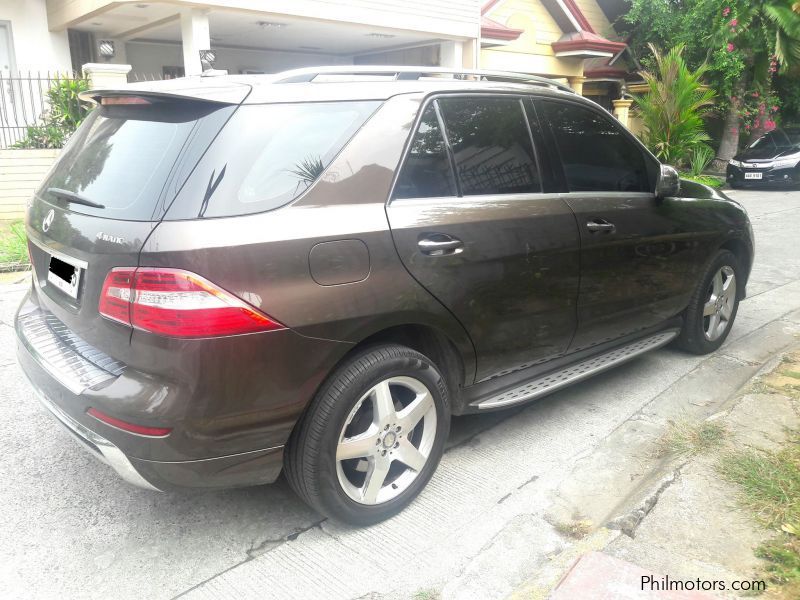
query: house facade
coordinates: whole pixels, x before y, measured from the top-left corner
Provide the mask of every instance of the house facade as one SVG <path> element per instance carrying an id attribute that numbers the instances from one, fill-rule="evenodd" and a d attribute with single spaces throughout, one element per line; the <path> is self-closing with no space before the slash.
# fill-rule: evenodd
<path id="1" fill-rule="evenodd" d="M 627 83 L 637 79 L 635 72 L 639 67 L 632 58 L 626 43 L 620 39 L 613 26 L 612 19 L 618 18 L 624 8 L 622 3 L 612 0 L 490 0 L 483 4 L 481 11 L 481 48 L 479 59 L 482 68 L 489 69 L 521 71 L 563 80 L 579 93 L 592 99 L 610 111 L 614 111 L 614 101 L 623 97 Z"/>
<path id="2" fill-rule="evenodd" d="M 46 70 L 79 70 L 87 63 L 131 64 L 131 78 L 165 78 L 201 72 L 199 50 L 214 49 L 217 59 L 215 67 L 234 73 L 269 73 L 297 67 L 331 64 L 366 64 L 389 63 L 437 65 L 472 68 L 477 66 L 480 0 L 161 0 L 149 2 L 138 0 L 4 0 L 0 5 L 0 68 L 7 73 Z"/>
<path id="3" fill-rule="evenodd" d="M 214 49 L 217 59 L 215 67 L 234 73 L 269 73 L 297 67 L 338 64 L 399 64 L 511 70 L 559 78 L 611 109 L 610 99 L 618 98 L 621 85 L 635 68 L 611 22 L 621 12 L 619 0 L 156 0 L 4 0 L 0 5 L 0 75 L 31 71 L 76 71 L 87 63 L 131 64 L 131 79 L 165 78 L 200 72 L 199 50 Z"/>

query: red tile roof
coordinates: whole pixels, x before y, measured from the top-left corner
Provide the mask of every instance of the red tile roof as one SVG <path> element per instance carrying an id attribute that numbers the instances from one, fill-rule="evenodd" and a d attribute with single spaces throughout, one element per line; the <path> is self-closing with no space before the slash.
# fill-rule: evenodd
<path id="1" fill-rule="evenodd" d="M 489 38 L 512 41 L 518 39 L 523 32 L 523 30 L 519 29 L 510 28 L 484 16 L 481 16 L 481 36 Z"/>

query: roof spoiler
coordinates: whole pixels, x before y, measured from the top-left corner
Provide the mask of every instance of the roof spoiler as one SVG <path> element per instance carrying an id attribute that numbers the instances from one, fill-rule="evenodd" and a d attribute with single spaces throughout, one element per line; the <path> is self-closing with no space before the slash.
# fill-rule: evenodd
<path id="1" fill-rule="evenodd" d="M 202 79 L 189 77 L 171 80 L 131 83 L 115 89 L 94 89 L 79 93 L 79 99 L 96 104 L 101 104 L 102 98 L 115 97 L 137 97 L 170 100 L 198 101 L 237 105 L 242 103 L 250 93 L 253 87 L 245 83 L 207 79 Z"/>

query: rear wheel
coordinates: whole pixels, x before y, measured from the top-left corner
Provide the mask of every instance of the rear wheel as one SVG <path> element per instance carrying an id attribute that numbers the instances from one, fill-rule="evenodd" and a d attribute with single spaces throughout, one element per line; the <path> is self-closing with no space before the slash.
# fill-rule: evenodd
<path id="1" fill-rule="evenodd" d="M 734 254 L 726 250 L 721 250 L 712 261 L 686 309 L 684 327 L 676 343 L 679 347 L 696 354 L 706 354 L 714 351 L 722 345 L 729 333 L 737 314 L 739 302 L 740 268 L 738 260 Z"/>
<path id="2" fill-rule="evenodd" d="M 412 349 L 395 344 L 371 348 L 349 360 L 337 370 L 319 392 L 291 437 L 285 456 L 285 469 L 290 485 L 308 504 L 325 515 L 359 525 L 375 523 L 396 513 L 414 499 L 427 483 L 438 465 L 449 429 L 450 416 L 444 379 L 432 361 Z"/>

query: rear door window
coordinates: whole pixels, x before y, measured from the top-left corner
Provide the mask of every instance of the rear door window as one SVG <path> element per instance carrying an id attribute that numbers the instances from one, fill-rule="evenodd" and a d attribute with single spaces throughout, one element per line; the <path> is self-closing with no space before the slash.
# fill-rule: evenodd
<path id="1" fill-rule="evenodd" d="M 199 102 L 163 102 L 155 100 L 148 104 L 100 106 L 93 110 L 68 143 L 55 167 L 40 187 L 39 193 L 43 199 L 57 204 L 63 202 L 64 196 L 47 191 L 51 189 L 67 190 L 103 208 L 72 202 L 68 206 L 72 211 L 115 219 L 143 221 L 157 220 L 162 216 L 171 189 L 174 195 L 175 187 L 168 185 L 189 143 L 206 146 L 230 116 L 235 107 Z"/>
<path id="2" fill-rule="evenodd" d="M 394 198 L 398 199 L 409 198 L 422 198 L 456 196 L 457 192 L 452 167 L 434 104 L 430 103 L 425 109 L 395 187 Z"/>
<path id="3" fill-rule="evenodd" d="M 233 216 L 263 212 L 283 206 L 299 196 L 312 185 L 351 138 L 381 104 L 377 101 L 348 101 L 253 105 L 244 105 L 240 107 L 206 153 L 168 215 L 168 219 Z"/>
<path id="4" fill-rule="evenodd" d="M 598 111 L 570 102 L 543 101 L 544 117 L 549 121 L 561 159 L 570 192 L 584 191 L 652 192 L 652 187 L 643 151 L 623 133 L 619 125 Z"/>
<path id="5" fill-rule="evenodd" d="M 521 99 L 514 97 L 475 96 L 443 98 L 438 100 L 443 118 L 447 137 L 454 155 L 461 194 L 465 196 L 534 193 L 541 191 L 541 182 L 526 117 Z"/>

